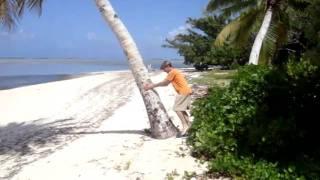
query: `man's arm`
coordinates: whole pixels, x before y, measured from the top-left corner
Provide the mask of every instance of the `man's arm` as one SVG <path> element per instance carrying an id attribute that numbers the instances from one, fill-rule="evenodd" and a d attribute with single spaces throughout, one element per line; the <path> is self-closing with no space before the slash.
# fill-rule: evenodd
<path id="1" fill-rule="evenodd" d="M 153 89 L 153 88 L 161 86 L 166 86 L 170 84 L 170 81 L 166 79 L 158 83 L 152 84 L 154 83 L 146 84 L 145 83 L 144 89 L 147 90 Z"/>

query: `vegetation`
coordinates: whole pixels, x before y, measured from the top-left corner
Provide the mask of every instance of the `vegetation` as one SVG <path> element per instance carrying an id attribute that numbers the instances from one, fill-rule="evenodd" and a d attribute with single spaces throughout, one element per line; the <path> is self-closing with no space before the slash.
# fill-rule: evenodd
<path id="1" fill-rule="evenodd" d="M 319 135 L 317 118 L 317 111 L 320 107 L 320 68 L 307 62 L 288 64 L 286 71 L 262 66 L 249 66 L 241 68 L 231 83 L 229 87 L 211 89 L 208 97 L 194 102 L 194 109 L 192 113 L 195 119 L 187 142 L 193 146 L 193 151 L 196 156 L 203 156 L 211 160 L 211 170 L 220 172 L 235 177 L 241 177 L 247 179 L 280 179 L 289 179 L 296 177 L 316 178 L 320 176 L 319 152 L 320 147 L 316 139 Z M 268 175 L 262 176 L 261 172 Z"/>
<path id="2" fill-rule="evenodd" d="M 196 68 L 200 70 L 208 68 L 209 65 L 221 65 L 226 68 L 233 68 L 243 64 L 247 61 L 248 57 L 249 48 L 245 47 L 240 48 L 227 45 L 217 48 L 213 46 L 213 42 L 215 38 L 219 32 L 225 24 L 226 19 L 222 17 L 212 16 L 207 16 L 197 19 L 188 19 L 187 23 L 192 27 L 187 29 L 187 34 L 180 34 L 176 35 L 173 39 L 166 39 L 167 44 L 163 46 L 177 49 L 179 54 L 184 57 L 185 64 L 193 64 Z"/>
<path id="3" fill-rule="evenodd" d="M 222 16 L 226 17 L 232 21 L 223 28 L 223 29 L 216 38 L 215 43 L 218 47 L 226 43 L 233 45 L 241 46 L 246 45 L 252 36 L 256 36 L 251 49 L 249 64 L 258 64 L 258 61 L 265 64 L 269 62 L 278 46 L 280 46 L 286 41 L 287 29 L 287 14 L 286 9 L 288 5 L 288 1 L 278 0 L 257 0 L 239 1 L 233 0 L 229 1 L 221 0 L 211 0 L 207 7 L 207 11 L 220 11 Z"/>
<path id="4" fill-rule="evenodd" d="M 320 7 L 320 0 L 279 0 L 274 2 L 257 0 L 243 1 L 229 1 L 211 0 L 207 7 L 208 12 L 204 17 L 197 19 L 188 19 L 187 22 L 191 27 L 187 29 L 187 33 L 178 34 L 172 39 L 167 39 L 167 44 L 163 47 L 175 48 L 181 56 L 183 56 L 186 64 L 192 64 L 199 69 L 205 69 L 210 65 L 220 65 L 227 68 L 234 68 L 246 64 L 249 60 L 249 55 L 253 48 L 254 40 L 261 25 L 268 7 L 272 7 L 272 15 L 271 22 L 261 45 L 261 50 L 257 50 L 260 64 L 284 65 L 290 59 L 294 59 L 298 61 L 302 58 L 309 59 L 315 63 L 320 63 L 317 58 L 319 55 L 320 39 L 319 35 L 320 23 L 317 17 Z"/>
<path id="5" fill-rule="evenodd" d="M 320 65 L 320 58 L 319 60 L 320 53 L 320 19 L 318 18 L 320 9 L 320 0 L 302 0 L 298 3 L 294 4 L 287 9 L 290 19 L 289 34 L 289 42 L 283 47 L 292 50 L 290 51 L 283 51 L 286 53 L 280 55 L 278 62 L 281 63 L 280 59 L 288 59 L 288 56 L 295 57 L 296 61 L 300 60 L 301 57 L 311 60 L 313 64 L 314 63 Z"/>
<path id="6" fill-rule="evenodd" d="M 230 85 L 226 87 L 216 86 L 217 78 L 214 72 L 208 73 L 201 79 L 196 81 L 201 83 L 206 82 L 210 87 L 208 96 L 195 102 L 193 110 L 194 120 L 187 143 L 192 146 L 193 154 L 202 159 L 210 160 L 209 171 L 216 176 L 224 175 L 237 179 L 320 179 L 320 146 L 317 142 L 317 138 L 320 134 L 318 130 L 317 112 L 320 108 L 320 63 L 319 59 L 320 51 L 320 22 L 316 15 L 320 12 L 320 0 L 303 0 L 273 1 L 270 5 L 270 1 L 251 0 L 247 1 L 228 1 L 212 0 L 208 6 L 209 11 L 220 10 L 220 16 L 226 19 L 224 28 L 212 40 L 218 45 L 233 47 L 250 47 L 254 44 L 253 40 L 267 11 L 272 10 L 271 22 L 259 52 L 261 65 L 257 66 L 247 66 L 240 68 L 232 78 Z"/>

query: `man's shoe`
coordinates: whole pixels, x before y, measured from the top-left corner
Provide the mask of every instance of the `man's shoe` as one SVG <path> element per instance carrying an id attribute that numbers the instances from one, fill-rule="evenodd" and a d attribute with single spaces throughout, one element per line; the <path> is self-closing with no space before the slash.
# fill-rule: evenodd
<path id="1" fill-rule="evenodd" d="M 189 135 L 185 132 L 186 133 L 178 132 L 178 135 L 177 133 L 176 138 L 180 138 L 187 137 Z"/>
<path id="2" fill-rule="evenodd" d="M 144 133 L 148 135 L 151 135 L 151 129 L 144 129 Z"/>

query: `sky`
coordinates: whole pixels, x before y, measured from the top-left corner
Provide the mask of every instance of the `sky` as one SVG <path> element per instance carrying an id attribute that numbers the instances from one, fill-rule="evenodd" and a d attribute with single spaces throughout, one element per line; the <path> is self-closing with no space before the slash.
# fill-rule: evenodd
<path id="1" fill-rule="evenodd" d="M 97 58 L 122 59 L 125 57 L 121 48 L 116 38 L 105 22 L 97 9 L 93 0 L 45 0 L 42 14 L 39 18 L 38 13 L 26 11 L 25 14 L 13 31 L 9 32 L 1 27 L 0 32 L 0 57 L 55 58 Z M 133 37 L 143 57 L 148 59 L 157 58 L 181 58 L 176 50 L 160 47 L 165 43 L 165 39 L 171 37 L 180 32 L 184 32 L 187 27 L 185 23 L 188 17 L 196 18 L 202 16 L 203 12 L 208 0 L 110 0 L 115 10 Z"/>

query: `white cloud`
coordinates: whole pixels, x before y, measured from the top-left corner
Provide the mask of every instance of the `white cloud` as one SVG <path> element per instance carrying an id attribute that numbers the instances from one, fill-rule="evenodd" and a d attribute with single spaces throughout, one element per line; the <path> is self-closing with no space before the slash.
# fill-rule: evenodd
<path id="1" fill-rule="evenodd" d="M 97 40 L 97 36 L 96 33 L 92 32 L 88 32 L 87 34 L 87 38 L 89 41 L 96 40 Z"/>
<path id="2" fill-rule="evenodd" d="M 187 33 L 187 29 L 191 28 L 191 25 L 187 24 L 180 26 L 174 29 L 168 33 L 167 37 L 168 39 L 172 39 L 178 34 L 185 34 Z"/>

